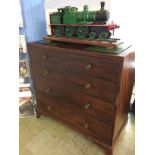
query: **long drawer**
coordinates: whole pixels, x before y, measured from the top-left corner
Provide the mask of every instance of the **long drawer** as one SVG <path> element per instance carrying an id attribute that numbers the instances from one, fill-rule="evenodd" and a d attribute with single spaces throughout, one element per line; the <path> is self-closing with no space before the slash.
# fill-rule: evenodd
<path id="1" fill-rule="evenodd" d="M 108 123 L 109 124 L 113 125 L 114 121 L 115 111 L 115 106 L 106 102 L 105 101 L 96 99 L 92 97 L 88 97 L 88 96 L 82 94 L 78 95 L 74 92 L 70 91 L 71 92 L 65 91 L 64 90 L 65 94 L 61 95 L 57 94 L 53 94 L 49 92 L 48 93 L 44 92 L 41 92 L 37 91 L 36 93 L 42 101 L 46 100 L 50 101 L 54 101 L 58 105 L 63 105 L 72 110 L 72 109 L 79 112 L 86 114 L 87 114 L 96 118 L 102 121 L 104 121 Z"/>
<path id="2" fill-rule="evenodd" d="M 64 72 L 73 72 L 85 74 L 88 76 L 92 76 L 109 79 L 118 82 L 120 78 L 121 74 L 122 67 L 121 63 L 123 63 L 120 61 L 108 58 L 100 57 L 96 57 L 86 56 L 83 54 L 82 53 L 78 54 L 74 54 L 66 50 L 65 51 L 60 49 L 60 48 L 56 50 L 50 49 L 48 45 L 47 47 L 49 48 L 42 48 L 42 46 L 35 47 L 31 46 L 29 48 L 31 61 L 32 65 L 32 66 L 40 68 L 38 67 L 44 66 L 44 68 L 49 68 L 49 66 L 50 64 L 50 68 L 53 70 Z"/>
<path id="3" fill-rule="evenodd" d="M 50 89 L 54 91 L 52 92 L 58 92 L 65 88 L 66 89 L 71 89 L 75 91 L 86 95 L 93 96 L 97 98 L 103 99 L 110 103 L 114 104 L 115 99 L 116 99 L 118 88 L 117 84 L 115 82 L 109 81 L 105 79 L 102 79 L 84 75 L 72 74 L 63 73 L 45 69 L 45 70 L 42 68 L 37 69 L 33 68 L 33 74 L 35 81 L 36 89 L 38 90 L 45 91 L 46 89 Z M 49 74 L 45 76 L 44 75 L 44 74 Z"/>
<path id="4" fill-rule="evenodd" d="M 37 109 L 42 111 L 48 114 L 53 115 L 59 119 L 68 123 L 74 127 L 75 127 L 91 136 L 101 140 L 108 144 L 111 144 L 112 134 L 112 126 L 102 121 L 100 121 L 92 117 L 82 113 L 77 112 L 79 111 L 74 111 L 73 109 L 67 108 L 63 105 L 65 104 L 60 104 L 60 101 L 59 104 L 53 100 L 47 101 L 49 100 L 45 100 L 39 97 L 38 97 L 37 101 L 38 99 Z"/>

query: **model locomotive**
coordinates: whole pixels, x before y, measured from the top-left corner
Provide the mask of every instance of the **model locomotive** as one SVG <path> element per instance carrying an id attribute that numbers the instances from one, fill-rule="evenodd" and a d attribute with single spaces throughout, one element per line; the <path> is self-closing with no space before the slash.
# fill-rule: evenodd
<path id="1" fill-rule="evenodd" d="M 79 13 L 78 8 L 69 6 L 67 6 L 63 8 L 59 8 L 57 12 L 50 14 L 50 22 L 51 32 L 52 36 L 59 37 L 65 36 L 69 38 L 76 37 L 80 39 L 88 38 L 93 39 L 99 39 L 103 40 L 107 39 L 111 37 L 111 31 L 112 29 L 114 33 L 114 29 L 119 28 L 119 26 L 113 23 L 109 24 L 107 24 L 107 20 L 108 21 L 110 16 L 110 12 L 104 8 L 105 4 L 105 2 L 101 2 L 101 7 L 100 11 L 89 11 L 88 5 L 85 5 L 83 9 L 84 10 L 80 12 Z"/>

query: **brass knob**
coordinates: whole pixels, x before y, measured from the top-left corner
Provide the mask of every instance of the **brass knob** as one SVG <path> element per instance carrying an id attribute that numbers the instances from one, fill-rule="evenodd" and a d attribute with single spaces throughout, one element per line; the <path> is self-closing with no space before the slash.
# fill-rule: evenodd
<path id="1" fill-rule="evenodd" d="M 90 127 L 90 125 L 91 124 L 88 123 L 84 124 L 84 128 L 86 128 L 86 129 Z"/>
<path id="2" fill-rule="evenodd" d="M 85 67 L 86 70 L 90 70 L 93 66 L 92 64 L 87 64 Z"/>
<path id="3" fill-rule="evenodd" d="M 85 88 L 88 89 L 93 85 L 89 82 L 90 83 L 86 83 L 85 86 Z"/>
<path id="4" fill-rule="evenodd" d="M 48 57 L 49 56 L 45 55 L 40 58 L 43 60 L 48 59 Z"/>
<path id="5" fill-rule="evenodd" d="M 50 104 L 47 109 L 50 110 L 52 107 Z"/>
<path id="6" fill-rule="evenodd" d="M 47 93 L 48 93 L 52 90 L 49 88 L 44 91 Z"/>
<path id="7" fill-rule="evenodd" d="M 46 71 L 42 74 L 45 76 L 47 76 L 49 73 L 49 71 Z"/>
<path id="8" fill-rule="evenodd" d="M 88 104 L 87 102 L 84 107 L 86 109 L 88 109 L 90 106 L 89 102 Z"/>

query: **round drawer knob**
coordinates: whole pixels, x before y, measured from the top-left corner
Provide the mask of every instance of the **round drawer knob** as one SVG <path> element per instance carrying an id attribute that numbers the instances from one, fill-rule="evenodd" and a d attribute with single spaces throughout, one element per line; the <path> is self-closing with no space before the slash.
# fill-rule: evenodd
<path id="1" fill-rule="evenodd" d="M 86 129 L 90 127 L 90 125 L 91 124 L 88 123 L 84 124 L 84 128 L 86 128 Z"/>
<path id="2" fill-rule="evenodd" d="M 88 70 L 92 69 L 93 65 L 91 64 L 87 64 L 85 67 L 86 70 Z"/>
<path id="3" fill-rule="evenodd" d="M 44 91 L 47 93 L 48 93 L 52 90 L 49 88 Z"/>
<path id="4" fill-rule="evenodd" d="M 86 83 L 85 86 L 85 88 L 88 89 L 93 85 L 89 82 L 90 83 Z"/>
<path id="5" fill-rule="evenodd" d="M 43 60 L 48 59 L 48 57 L 49 56 L 45 55 L 40 58 Z"/>
<path id="6" fill-rule="evenodd" d="M 88 103 L 86 103 L 84 107 L 86 109 L 90 108 L 90 104 Z"/>
<path id="7" fill-rule="evenodd" d="M 42 74 L 45 76 L 46 76 L 50 73 L 47 71 L 46 71 Z"/>
<path id="8" fill-rule="evenodd" d="M 47 109 L 50 110 L 52 107 L 50 104 Z"/>

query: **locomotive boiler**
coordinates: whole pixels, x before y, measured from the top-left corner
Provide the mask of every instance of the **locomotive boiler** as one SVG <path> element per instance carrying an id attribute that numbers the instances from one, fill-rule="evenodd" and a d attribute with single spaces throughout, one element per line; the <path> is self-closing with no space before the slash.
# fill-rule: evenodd
<path id="1" fill-rule="evenodd" d="M 119 26 L 113 23 L 109 24 L 107 24 L 108 21 L 110 16 L 110 12 L 104 8 L 105 4 L 105 2 L 101 2 L 101 7 L 99 11 L 89 11 L 89 9 L 88 5 L 86 5 L 83 7 L 83 11 L 78 11 L 78 8 L 69 6 L 67 6 L 63 8 L 59 8 L 57 12 L 50 14 L 50 19 L 51 35 L 56 37 L 60 37 L 65 36 L 69 38 L 76 37 L 80 39 L 88 38 L 93 39 L 99 39 L 103 40 L 108 39 L 111 37 L 111 31 L 115 32 L 114 31 L 114 29 L 119 28 Z"/>

